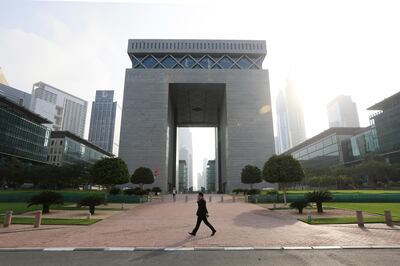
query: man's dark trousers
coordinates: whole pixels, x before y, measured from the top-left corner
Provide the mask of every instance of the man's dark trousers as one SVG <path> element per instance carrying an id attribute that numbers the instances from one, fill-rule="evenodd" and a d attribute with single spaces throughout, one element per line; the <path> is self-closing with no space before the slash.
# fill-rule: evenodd
<path id="1" fill-rule="evenodd" d="M 203 216 L 198 216 L 197 218 L 197 222 L 195 227 L 192 232 L 195 235 L 197 232 L 199 228 L 202 221 L 203 221 L 205 225 L 206 225 L 214 232 L 215 230 L 213 226 L 208 222 L 207 217 L 202 215 Z"/>

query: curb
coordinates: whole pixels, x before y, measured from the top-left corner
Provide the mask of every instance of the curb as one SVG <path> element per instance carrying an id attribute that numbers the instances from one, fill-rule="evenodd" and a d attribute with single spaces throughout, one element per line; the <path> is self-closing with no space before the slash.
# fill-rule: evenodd
<path id="1" fill-rule="evenodd" d="M 169 247 L 100 247 L 61 247 L 39 248 L 0 248 L 0 252 L 49 252 L 77 252 L 81 251 L 100 252 L 123 252 L 146 251 L 174 252 L 195 251 L 264 251 L 281 250 L 279 251 L 294 250 L 332 250 L 377 249 L 400 249 L 400 245 L 361 245 L 359 246 L 272 246 L 240 247 L 226 246 L 228 247 Z"/>

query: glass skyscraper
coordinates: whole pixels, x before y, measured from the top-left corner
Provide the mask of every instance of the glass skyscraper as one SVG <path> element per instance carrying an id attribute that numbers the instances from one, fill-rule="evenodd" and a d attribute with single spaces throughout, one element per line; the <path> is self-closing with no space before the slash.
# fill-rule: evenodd
<path id="1" fill-rule="evenodd" d="M 109 152 L 113 152 L 117 155 L 117 151 L 115 147 L 118 143 L 114 139 L 116 123 L 117 107 L 118 109 L 117 102 L 113 102 L 114 96 L 114 91 L 110 90 L 97 90 L 95 100 L 92 104 L 92 108 L 90 124 L 89 135 L 89 141 L 94 144 Z"/>
<path id="2" fill-rule="evenodd" d="M 16 157 L 27 162 L 32 162 L 45 163 L 47 159 L 48 146 L 50 134 L 50 130 L 42 124 L 51 123 L 47 119 L 35 114 L 23 107 L 4 97 L 0 96 L 0 159 L 6 157 Z"/>

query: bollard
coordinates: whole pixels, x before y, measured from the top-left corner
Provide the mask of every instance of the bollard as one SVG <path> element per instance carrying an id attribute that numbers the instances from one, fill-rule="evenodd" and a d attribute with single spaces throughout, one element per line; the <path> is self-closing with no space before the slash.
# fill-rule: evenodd
<path id="1" fill-rule="evenodd" d="M 176 202 L 176 197 L 177 196 L 173 197 L 173 202 Z"/>
<path id="2" fill-rule="evenodd" d="M 212 202 L 212 196 L 209 196 L 209 202 Z"/>
<path id="3" fill-rule="evenodd" d="M 276 203 L 274 201 L 273 205 L 273 209 L 276 209 Z"/>
<path id="4" fill-rule="evenodd" d="M 39 228 L 41 224 L 42 215 L 42 211 L 38 211 L 35 213 L 34 222 L 34 228 Z"/>
<path id="5" fill-rule="evenodd" d="M 258 204 L 258 197 L 255 197 L 255 203 Z"/>
<path id="6" fill-rule="evenodd" d="M 6 214 L 3 225 L 3 227 L 9 227 L 11 224 L 13 211 L 11 210 L 9 211 L 7 211 Z"/>
<path id="7" fill-rule="evenodd" d="M 386 225 L 391 226 L 393 226 L 393 224 L 391 212 L 390 210 L 386 210 L 384 211 L 385 221 Z"/>
<path id="8" fill-rule="evenodd" d="M 185 203 L 189 202 L 188 201 L 188 197 L 189 196 L 185 195 Z"/>
<path id="9" fill-rule="evenodd" d="M 248 203 L 249 202 L 249 198 L 248 195 L 245 195 L 245 202 Z"/>
<path id="10" fill-rule="evenodd" d="M 86 214 L 86 219 L 89 220 L 91 219 L 91 213 L 90 212 Z"/>
<path id="11" fill-rule="evenodd" d="M 121 209 L 124 209 L 124 203 L 121 203 Z"/>
<path id="12" fill-rule="evenodd" d="M 358 226 L 360 227 L 364 227 L 364 221 L 362 211 L 356 211 L 357 221 Z"/>
<path id="13" fill-rule="evenodd" d="M 223 199 L 223 196 L 221 196 L 221 204 L 224 200 Z"/>
<path id="14" fill-rule="evenodd" d="M 237 196 L 233 195 L 233 202 L 236 202 L 236 197 Z"/>

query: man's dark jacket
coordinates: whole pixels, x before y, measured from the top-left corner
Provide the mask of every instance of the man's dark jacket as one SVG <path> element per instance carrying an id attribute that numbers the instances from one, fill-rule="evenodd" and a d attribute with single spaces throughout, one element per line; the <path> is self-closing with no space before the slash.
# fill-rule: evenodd
<path id="1" fill-rule="evenodd" d="M 200 199 L 197 203 L 198 205 L 198 209 L 196 213 L 196 215 L 201 217 L 206 216 L 207 213 L 208 215 L 208 211 L 206 207 L 206 201 L 204 199 Z"/>

